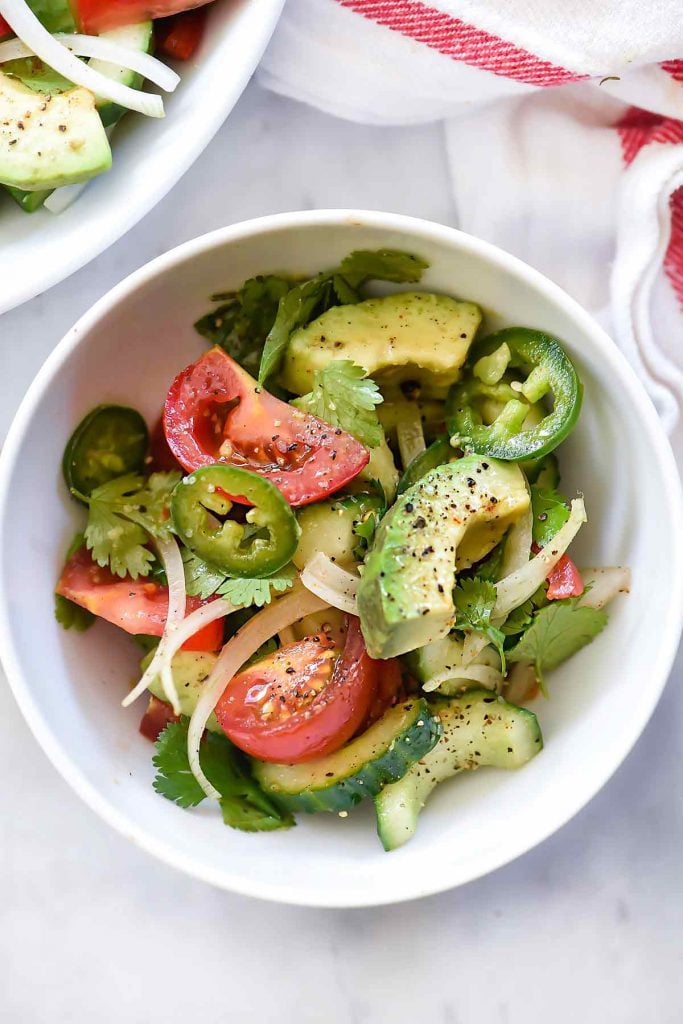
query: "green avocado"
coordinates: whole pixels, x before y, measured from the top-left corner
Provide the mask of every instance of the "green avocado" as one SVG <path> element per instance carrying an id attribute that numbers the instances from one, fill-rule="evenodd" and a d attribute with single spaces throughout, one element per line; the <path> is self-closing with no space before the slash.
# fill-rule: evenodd
<path id="1" fill-rule="evenodd" d="M 81 182 L 111 167 L 111 149 L 91 93 L 78 87 L 56 95 L 35 92 L 16 79 L 0 72 L 0 183 L 29 191 L 44 190 Z"/>
<path id="2" fill-rule="evenodd" d="M 333 360 L 350 360 L 364 368 L 382 388 L 385 398 L 400 397 L 409 389 L 411 396 L 444 399 L 451 385 L 459 379 L 460 371 L 481 321 L 481 311 L 477 305 L 430 293 L 410 292 L 369 299 L 357 304 L 332 307 L 311 323 L 292 333 L 284 359 L 280 380 L 289 391 L 302 395 L 312 390 L 314 374 Z"/>
<path id="3" fill-rule="evenodd" d="M 517 465 L 478 456 L 470 456 L 435 468 L 402 494 L 381 522 L 365 564 L 358 590 L 359 617 L 368 652 L 372 658 L 389 658 L 406 653 L 447 635 L 456 620 L 452 593 L 455 582 L 457 550 L 468 530 L 486 523 L 510 525 L 529 508 L 529 497 L 524 475 Z"/>

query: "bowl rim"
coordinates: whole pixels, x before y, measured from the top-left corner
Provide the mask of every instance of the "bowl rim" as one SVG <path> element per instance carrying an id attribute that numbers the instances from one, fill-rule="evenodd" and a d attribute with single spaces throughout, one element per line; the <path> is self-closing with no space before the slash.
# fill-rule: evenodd
<path id="1" fill-rule="evenodd" d="M 63 337 L 43 365 L 25 395 L 14 418 L 0 456 L 0 535 L 9 514 L 10 485 L 26 431 L 34 412 L 66 360 L 87 337 L 90 330 L 120 302 L 152 280 L 204 252 L 251 237 L 291 229 L 349 224 L 399 231 L 476 254 L 498 268 L 519 275 L 572 317 L 588 340 L 597 347 L 632 402 L 663 483 L 665 503 L 683 519 L 683 492 L 673 452 L 652 403 L 635 373 L 611 338 L 580 304 L 540 272 L 495 245 L 448 226 L 402 214 L 346 209 L 277 213 L 222 227 L 177 246 L 133 272 L 96 302 Z M 433 878 L 418 876 L 406 878 L 403 890 L 362 897 L 310 894 L 282 882 L 245 880 L 226 869 L 210 869 L 129 821 L 72 762 L 32 697 L 9 626 L 9 600 L 3 584 L 5 575 L 3 546 L 0 542 L 0 656 L 12 691 L 30 730 L 59 773 L 92 810 L 135 844 L 167 864 L 223 890 L 298 906 L 341 908 L 387 905 L 434 894 L 475 880 L 508 863 L 540 844 L 579 812 L 609 780 L 623 762 L 649 721 L 669 676 L 683 626 L 683 535 L 673 530 L 670 559 L 673 569 L 669 603 L 652 668 L 649 698 L 644 704 L 642 717 L 627 731 L 609 768 L 531 830 L 483 856 L 476 866 L 435 873 Z"/>
<path id="2" fill-rule="evenodd" d="M 266 0 L 268 11 L 264 9 L 262 0 L 261 11 L 254 9 L 253 26 L 253 47 L 239 65 L 239 72 L 232 81 L 231 86 L 224 89 L 222 102 L 214 104 L 201 119 L 201 128 L 197 128 L 192 145 L 180 147 L 178 159 L 169 164 L 161 185 L 151 196 L 147 193 L 140 193 L 139 197 L 131 196 L 121 215 L 104 226 L 100 224 L 96 242 L 90 247 L 83 247 L 74 258 L 59 264 L 55 262 L 52 269 L 37 279 L 28 277 L 4 299 L 0 295 L 0 315 L 9 312 L 64 281 L 89 264 L 121 239 L 161 202 L 201 155 L 229 116 L 253 76 L 281 16 L 285 0 Z M 110 172 L 116 174 L 116 162 Z M 198 60 L 201 65 L 201 53 Z"/>

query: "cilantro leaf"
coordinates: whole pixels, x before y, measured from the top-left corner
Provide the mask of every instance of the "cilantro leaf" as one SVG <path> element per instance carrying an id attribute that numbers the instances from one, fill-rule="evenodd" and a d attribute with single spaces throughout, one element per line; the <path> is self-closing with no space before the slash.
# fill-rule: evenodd
<path id="1" fill-rule="evenodd" d="M 274 323 L 277 314 L 279 301 L 292 288 L 293 280 L 281 276 L 267 275 L 248 279 L 239 290 L 212 296 L 213 301 L 223 300 L 221 305 L 195 323 L 195 329 L 212 344 L 220 346 L 246 370 L 253 375 L 257 374 L 265 340 Z"/>
<path id="2" fill-rule="evenodd" d="M 264 344 L 258 376 L 259 383 L 263 384 L 278 370 L 291 334 L 334 305 L 355 303 L 362 300 L 360 286 L 370 279 L 385 280 L 399 283 L 417 281 L 428 264 L 419 257 L 401 251 L 388 250 L 358 250 L 348 255 L 336 270 L 320 274 L 295 286 L 280 298 L 276 317 Z"/>
<path id="3" fill-rule="evenodd" d="M 496 581 L 500 578 L 500 570 L 502 565 L 505 548 L 504 540 L 498 544 L 494 548 L 485 559 L 478 563 L 475 574 L 479 579 L 492 583 Z"/>
<path id="4" fill-rule="evenodd" d="M 152 760 L 157 772 L 152 785 L 155 791 L 183 808 L 195 807 L 204 800 L 205 794 L 191 771 L 187 749 L 187 736 L 188 720 L 168 724 L 155 743 L 156 753 Z"/>
<path id="5" fill-rule="evenodd" d="M 569 519 L 570 511 L 565 499 L 555 490 L 531 486 L 531 497 L 533 521 L 532 531 L 533 541 L 540 547 L 544 547 L 567 521 Z"/>
<path id="6" fill-rule="evenodd" d="M 260 607 L 270 603 L 274 592 L 279 594 L 292 587 L 296 571 L 293 566 L 285 566 L 275 575 L 263 578 L 226 578 L 216 591 L 218 595 L 226 598 L 238 607 L 246 607 L 252 605 Z"/>
<path id="7" fill-rule="evenodd" d="M 456 628 L 474 631 L 483 634 L 496 648 L 500 656 L 503 675 L 506 670 L 505 652 L 503 646 L 505 638 L 503 632 L 491 623 L 491 617 L 496 601 L 496 589 L 492 582 L 475 577 L 471 579 L 464 578 L 460 580 L 453 593 L 456 615 Z"/>
<path id="8" fill-rule="evenodd" d="M 501 630 L 505 636 L 514 636 L 523 632 L 531 623 L 534 611 L 534 607 L 533 602 L 529 599 L 510 613 L 501 627 Z"/>
<path id="9" fill-rule="evenodd" d="M 399 250 L 383 249 L 379 250 L 355 250 L 342 260 L 337 273 L 353 288 L 359 288 L 367 281 L 371 279 L 400 283 L 406 283 L 419 281 L 424 270 L 428 268 L 429 263 L 421 257 Z"/>
<path id="10" fill-rule="evenodd" d="M 220 804 L 225 824 L 236 829 L 252 832 L 291 827 L 294 823 L 292 816 L 282 810 L 267 797 L 251 775 L 248 759 L 222 734 L 207 732 L 203 737 L 200 753 L 200 763 L 205 774 L 221 795 Z M 153 784 L 155 791 L 184 808 L 195 807 L 204 800 L 205 795 L 191 771 L 187 751 L 188 718 L 184 717 L 177 722 L 169 724 L 158 738 L 153 763 L 157 771 Z"/>
<path id="11" fill-rule="evenodd" d="M 551 602 L 534 613 L 531 623 L 514 646 L 507 652 L 510 661 L 527 661 L 534 664 L 537 677 L 543 687 L 543 671 L 551 670 L 585 646 L 601 632 L 609 619 L 604 611 L 586 607 L 579 604 L 580 598 L 571 598 Z"/>
<path id="12" fill-rule="evenodd" d="M 187 548 L 182 548 L 182 555 L 185 571 L 186 589 L 189 596 L 198 596 L 204 601 L 216 595 L 226 598 L 241 609 L 253 606 L 262 607 L 271 601 L 273 592 L 283 592 L 292 586 L 297 571 L 291 564 L 284 567 L 277 573 L 269 577 L 261 578 L 253 578 L 231 577 L 206 562 Z"/>
<path id="13" fill-rule="evenodd" d="M 91 612 L 63 596 L 59 594 L 55 594 L 55 617 L 58 623 L 65 629 L 74 629 L 78 632 L 84 632 L 95 622 L 95 615 Z"/>
<path id="14" fill-rule="evenodd" d="M 296 286 L 280 299 L 276 318 L 264 344 L 258 376 L 258 383 L 263 384 L 278 370 L 291 334 L 298 328 L 303 326 L 337 302 L 331 275 L 321 274 Z"/>
<path id="15" fill-rule="evenodd" d="M 84 534 L 86 545 L 99 565 L 109 567 L 114 574 L 123 577 L 129 574 L 133 579 L 148 575 L 155 560 L 153 553 L 146 547 L 150 536 L 168 536 L 168 507 L 171 493 L 181 476 L 179 472 L 153 474 L 145 483 L 141 475 L 131 474 L 114 479 L 93 490 L 89 497 L 79 496 L 88 504 L 88 520 Z"/>
<path id="16" fill-rule="evenodd" d="M 187 548 L 182 547 L 181 552 L 184 565 L 187 596 L 196 596 L 203 600 L 207 600 L 215 594 L 218 589 L 228 578 L 223 572 L 214 568 Z"/>
<path id="17" fill-rule="evenodd" d="M 368 447 L 377 447 L 385 437 L 375 407 L 383 401 L 378 385 L 368 376 L 363 368 L 348 360 L 334 360 L 315 373 L 313 391 L 292 403 L 299 408 L 311 413 L 326 423 L 344 430 Z"/>

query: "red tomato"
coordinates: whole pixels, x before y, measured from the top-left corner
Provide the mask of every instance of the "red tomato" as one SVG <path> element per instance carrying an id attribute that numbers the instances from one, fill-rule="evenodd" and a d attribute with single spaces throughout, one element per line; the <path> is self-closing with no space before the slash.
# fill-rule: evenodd
<path id="1" fill-rule="evenodd" d="M 218 462 L 242 467 L 256 472 L 275 483 L 291 506 L 307 505 L 337 491 L 355 477 L 369 461 L 369 452 L 350 435 L 292 407 L 264 391 L 240 366 L 218 347 L 214 347 L 199 360 L 180 373 L 173 382 L 167 396 L 164 412 L 164 426 L 170 450 L 188 472 Z M 243 501 L 238 495 L 229 497 Z"/>
<path id="2" fill-rule="evenodd" d="M 157 22 L 155 29 L 155 36 L 157 56 L 163 56 L 173 59 L 188 60 L 195 54 L 202 40 L 206 19 L 206 8 L 197 8 Z"/>
<path id="3" fill-rule="evenodd" d="M 12 30 L 5 20 L 0 15 L 0 39 L 13 34 Z"/>
<path id="4" fill-rule="evenodd" d="M 74 5 L 77 11 L 77 21 L 79 29 L 85 33 L 96 34 L 106 30 L 158 18 L 167 17 L 200 6 L 208 0 L 78 0 Z"/>
<path id="5" fill-rule="evenodd" d="M 351 616 L 344 650 L 340 655 L 329 640 L 323 636 L 309 637 L 286 646 L 237 675 L 227 686 L 215 709 L 220 726 L 236 745 L 251 755 L 267 761 L 297 763 L 315 759 L 340 748 L 355 732 L 366 716 L 377 690 L 377 663 L 368 657 L 357 618 Z"/>
<path id="6" fill-rule="evenodd" d="M 168 724 L 179 721 L 170 704 L 151 695 L 145 712 L 139 726 L 139 732 L 154 743 L 158 737 Z"/>
<path id="7" fill-rule="evenodd" d="M 149 467 L 149 472 L 166 472 L 183 469 L 169 448 L 165 435 L 162 415 L 155 424 L 150 433 L 149 453 L 151 461 Z"/>
<path id="8" fill-rule="evenodd" d="M 565 553 L 546 577 L 548 583 L 547 596 L 549 600 L 553 600 L 579 596 L 584 592 L 584 585 L 578 569 L 572 559 Z M 543 549 L 534 541 L 531 550 L 536 554 Z"/>
<path id="9" fill-rule="evenodd" d="M 584 585 L 579 571 L 572 559 L 565 553 L 547 576 L 548 582 L 547 596 L 549 600 L 554 600 L 580 596 L 584 590 Z"/>
<path id="10" fill-rule="evenodd" d="M 168 587 L 140 578 L 136 580 L 114 576 L 107 568 L 101 568 L 94 562 L 86 549 L 82 548 L 73 555 L 66 564 L 57 587 L 58 593 L 131 634 L 138 635 L 162 636 L 168 610 Z M 183 645 L 183 650 L 216 651 L 223 645 L 223 622 L 219 619 L 200 630 Z M 196 597 L 187 597 L 187 615 L 204 603 Z"/>
<path id="11" fill-rule="evenodd" d="M 367 714 L 358 731 L 359 734 L 363 732 L 383 716 L 385 712 L 397 702 L 404 688 L 402 666 L 396 658 L 376 662 L 377 670 L 377 687 L 375 695 Z"/>

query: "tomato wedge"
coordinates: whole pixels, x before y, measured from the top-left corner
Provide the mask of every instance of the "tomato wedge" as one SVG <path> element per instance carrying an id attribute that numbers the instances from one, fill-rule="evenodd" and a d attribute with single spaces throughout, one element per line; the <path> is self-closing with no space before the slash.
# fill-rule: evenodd
<path id="1" fill-rule="evenodd" d="M 123 26 L 169 16 L 203 5 L 208 0 L 74 0 L 73 5 L 78 26 L 81 31 L 91 34 L 98 34 L 103 31 Z"/>
<path id="2" fill-rule="evenodd" d="M 584 591 L 584 585 L 579 570 L 571 558 L 565 554 L 557 563 L 547 577 L 549 583 L 546 596 L 550 600 L 555 600 L 580 596 Z"/>
<path id="3" fill-rule="evenodd" d="M 151 695 L 146 709 L 140 722 L 139 731 L 142 735 L 153 742 L 157 740 L 160 734 L 168 724 L 179 721 L 179 717 L 175 715 L 170 704 Z"/>
<path id="4" fill-rule="evenodd" d="M 358 729 L 359 734 L 365 731 L 402 697 L 405 689 L 401 664 L 396 658 L 376 662 L 377 668 L 377 686 L 376 691 L 365 718 Z"/>
<path id="5" fill-rule="evenodd" d="M 356 731 L 365 718 L 376 693 L 378 664 L 367 656 L 358 619 L 350 616 L 344 649 L 341 655 L 330 639 L 321 634 L 288 645 L 235 676 L 228 685 L 215 709 L 218 721 L 229 738 L 244 751 L 265 761 L 296 763 L 312 760 L 340 748 Z"/>
<path id="6" fill-rule="evenodd" d="M 136 580 L 114 576 L 108 569 L 98 566 L 85 548 L 80 548 L 67 562 L 57 587 L 57 593 L 131 634 L 138 635 L 162 636 L 168 610 L 168 588 L 164 585 L 140 578 Z M 223 620 L 217 620 L 200 630 L 183 645 L 183 650 L 216 651 L 223 645 Z M 195 597 L 187 597 L 187 615 L 205 603 Z"/>
<path id="7" fill-rule="evenodd" d="M 2 39 L 13 34 L 12 30 L 6 21 L 0 15 L 0 39 Z"/>
<path id="8" fill-rule="evenodd" d="M 207 12 L 205 6 L 193 10 L 185 11 L 170 18 L 159 21 L 155 27 L 155 36 L 157 55 L 180 60 L 188 60 L 195 54 L 201 42 L 204 31 Z"/>
<path id="9" fill-rule="evenodd" d="M 350 435 L 292 407 L 264 391 L 240 366 L 217 346 L 175 377 L 167 396 L 164 412 L 164 426 L 169 447 L 176 458 L 188 472 L 220 462 L 252 470 L 270 480 L 292 506 L 302 506 L 321 499 L 337 491 L 357 475 L 369 461 L 369 452 Z M 239 496 L 228 495 L 234 500 L 244 501 Z"/>
<path id="10" fill-rule="evenodd" d="M 546 595 L 549 600 L 556 600 L 580 596 L 584 591 L 584 585 L 579 571 L 572 559 L 565 553 L 547 575 L 548 586 Z M 536 554 L 543 549 L 534 541 L 531 546 L 532 552 Z"/>
<path id="11" fill-rule="evenodd" d="M 150 473 L 159 472 L 167 472 L 175 470 L 181 470 L 182 468 L 170 449 L 165 435 L 163 423 L 163 415 L 157 421 L 150 432 L 149 451 L 150 462 L 147 468 Z"/>

